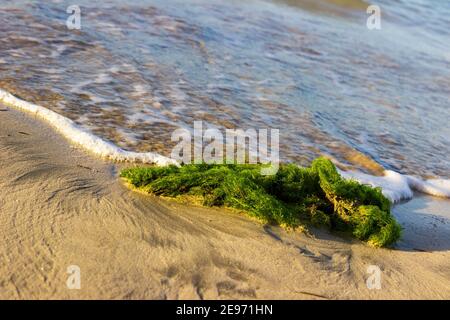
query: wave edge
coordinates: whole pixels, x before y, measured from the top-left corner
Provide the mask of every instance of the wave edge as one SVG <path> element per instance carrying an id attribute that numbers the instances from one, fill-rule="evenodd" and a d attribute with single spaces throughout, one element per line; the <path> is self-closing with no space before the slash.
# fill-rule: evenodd
<path id="1" fill-rule="evenodd" d="M 23 100 L 18 98 L 6 91 L 0 89 L 0 102 L 15 108 L 32 114 L 46 121 L 67 139 L 73 143 L 96 155 L 113 161 L 143 163 L 154 164 L 162 166 L 171 164 L 175 165 L 179 165 L 177 161 L 154 152 L 139 153 L 124 150 L 110 142 L 104 140 L 85 130 L 79 126 L 73 121 L 49 109 Z M 434 179 L 424 180 L 410 175 L 406 175 L 390 170 L 385 170 L 383 176 L 375 176 L 356 171 L 347 171 L 339 170 L 340 174 L 347 179 L 354 179 L 361 183 L 370 185 L 374 187 L 381 187 L 384 195 L 393 203 L 410 199 L 414 196 L 413 190 L 439 197 L 450 198 L 450 180 L 444 179 Z"/>
<path id="2" fill-rule="evenodd" d="M 96 155 L 109 160 L 123 162 L 133 162 L 154 164 L 161 165 L 178 164 L 175 160 L 153 152 L 139 153 L 124 150 L 110 142 L 106 141 L 99 137 L 83 129 L 73 121 L 49 109 L 23 100 L 16 97 L 8 92 L 0 89 L 0 101 L 4 104 L 29 113 L 34 115 L 46 121 L 67 139 L 73 143 Z"/>

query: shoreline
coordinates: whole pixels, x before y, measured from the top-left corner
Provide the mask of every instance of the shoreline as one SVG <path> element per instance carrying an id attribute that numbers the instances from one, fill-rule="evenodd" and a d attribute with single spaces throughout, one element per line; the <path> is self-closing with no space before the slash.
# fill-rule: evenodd
<path id="1" fill-rule="evenodd" d="M 157 153 L 150 152 L 142 153 L 132 152 L 124 150 L 113 144 L 91 133 L 86 131 L 80 127 L 73 121 L 47 108 L 28 102 L 17 97 L 4 90 L 0 89 L 0 103 L 10 106 L 40 118 L 45 121 L 69 141 L 74 144 L 83 147 L 86 151 L 103 158 L 115 161 L 142 163 L 148 163 L 160 165 L 177 164 L 174 160 L 166 157 Z"/>
<path id="2" fill-rule="evenodd" d="M 133 164 L 106 163 L 87 154 L 73 146 L 46 124 L 27 114 L 2 106 L 0 136 L 0 188 L 2 192 L 0 203 L 0 255 L 5 263 L 0 266 L 0 298 L 9 299 L 141 299 L 317 299 L 321 296 L 332 299 L 450 299 L 450 239 L 446 236 L 450 225 L 447 212 L 449 200 L 420 196 L 394 207 L 393 212 L 406 229 L 397 249 L 373 249 L 360 242 L 342 238 L 321 230 L 314 230 L 313 235 L 285 231 L 277 227 L 264 226 L 241 215 L 224 210 L 195 207 L 140 194 L 127 189 L 117 178 L 119 169 Z M 382 290 L 369 290 L 366 285 L 368 265 L 378 265 L 382 272 Z M 69 265 L 79 265 L 81 272 L 81 290 L 69 290 L 66 285 Z"/>
<path id="3" fill-rule="evenodd" d="M 114 144 L 103 139 L 85 130 L 70 119 L 63 116 L 47 108 L 28 102 L 17 97 L 0 88 L 0 103 L 41 119 L 54 129 L 57 133 L 63 136 L 70 143 L 80 147 L 90 154 L 112 161 L 133 163 L 154 164 L 158 166 L 163 166 L 172 164 L 179 165 L 178 161 L 154 152 L 144 152 L 142 153 L 124 150 Z M 377 164 L 379 170 L 384 170 L 380 176 L 368 174 L 362 172 L 349 170 L 349 171 L 338 170 L 344 178 L 356 180 L 362 184 L 367 184 L 373 187 L 382 187 L 384 195 L 394 204 L 403 200 L 412 199 L 414 191 L 419 191 L 425 194 L 432 195 L 437 197 L 450 198 L 450 180 L 441 178 L 425 180 L 417 177 L 385 169 Z"/>

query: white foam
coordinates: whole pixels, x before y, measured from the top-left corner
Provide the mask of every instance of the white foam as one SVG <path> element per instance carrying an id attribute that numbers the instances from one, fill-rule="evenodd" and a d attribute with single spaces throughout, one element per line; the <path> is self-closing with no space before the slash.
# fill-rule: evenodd
<path id="1" fill-rule="evenodd" d="M 376 187 L 381 187 L 384 195 L 393 203 L 412 198 L 413 196 L 413 190 L 435 196 L 450 198 L 450 180 L 440 179 L 423 180 L 413 176 L 407 175 L 403 175 L 394 171 L 386 170 L 383 176 L 375 176 L 355 171 L 340 171 L 340 173 L 344 178 L 357 180 L 358 182 Z"/>
<path id="2" fill-rule="evenodd" d="M 407 176 L 408 182 L 411 187 L 416 190 L 427 194 L 442 197 L 450 198 L 450 180 L 442 179 L 431 179 L 424 181 L 416 177 L 411 176 Z"/>
<path id="3" fill-rule="evenodd" d="M 84 130 L 71 120 L 55 112 L 41 106 L 30 103 L 20 99 L 5 91 L 0 88 L 0 102 L 20 110 L 28 112 L 37 116 L 45 120 L 70 141 L 101 157 L 115 161 L 122 161 L 148 163 L 153 163 L 159 165 L 178 164 L 175 160 L 169 158 L 153 152 L 141 153 L 126 151 L 109 142 L 106 141 Z"/>

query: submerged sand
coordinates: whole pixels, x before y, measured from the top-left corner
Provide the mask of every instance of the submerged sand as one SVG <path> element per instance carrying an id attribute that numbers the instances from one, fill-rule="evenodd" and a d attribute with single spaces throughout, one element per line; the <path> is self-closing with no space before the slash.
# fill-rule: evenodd
<path id="1" fill-rule="evenodd" d="M 49 299 L 185 299 L 245 298 L 268 299 L 410 299 L 425 298 L 450 299 L 450 232 L 449 201 L 422 196 L 395 208 L 395 213 L 405 228 L 405 235 L 397 249 L 373 249 L 360 242 L 339 237 L 320 230 L 314 230 L 312 235 L 285 231 L 276 227 L 264 226 L 244 216 L 224 210 L 189 206 L 133 192 L 124 187 L 117 177 L 121 165 L 105 163 L 72 146 L 43 123 L 9 108 L 0 106 L 0 299 L 23 299 L 28 298 Z M 366 283 L 368 265 L 377 265 L 381 270 L 381 290 L 368 290 Z M 67 288 L 67 267 L 75 264 L 81 269 L 81 290 Z"/>

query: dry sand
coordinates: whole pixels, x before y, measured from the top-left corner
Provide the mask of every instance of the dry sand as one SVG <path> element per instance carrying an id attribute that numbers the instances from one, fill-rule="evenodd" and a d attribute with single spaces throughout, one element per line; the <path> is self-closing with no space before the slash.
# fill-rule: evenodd
<path id="1" fill-rule="evenodd" d="M 193 207 L 128 191 L 116 176 L 121 165 L 105 163 L 72 146 L 44 123 L 0 105 L 0 298 L 9 299 L 37 298 L 42 299 L 137 299 L 192 299 L 239 298 L 276 299 L 332 299 L 427 298 L 450 299 L 450 239 L 449 200 L 421 197 L 395 208 L 396 215 L 406 228 L 404 237 L 397 250 L 373 249 L 359 242 L 341 238 L 316 229 L 312 237 L 298 232 L 287 232 L 275 227 L 264 226 L 241 215 L 224 210 Z M 382 269 L 381 290 L 369 290 L 366 285 L 368 265 L 377 265 Z M 81 290 L 69 290 L 66 285 L 68 265 L 78 265 L 81 270 Z"/>

